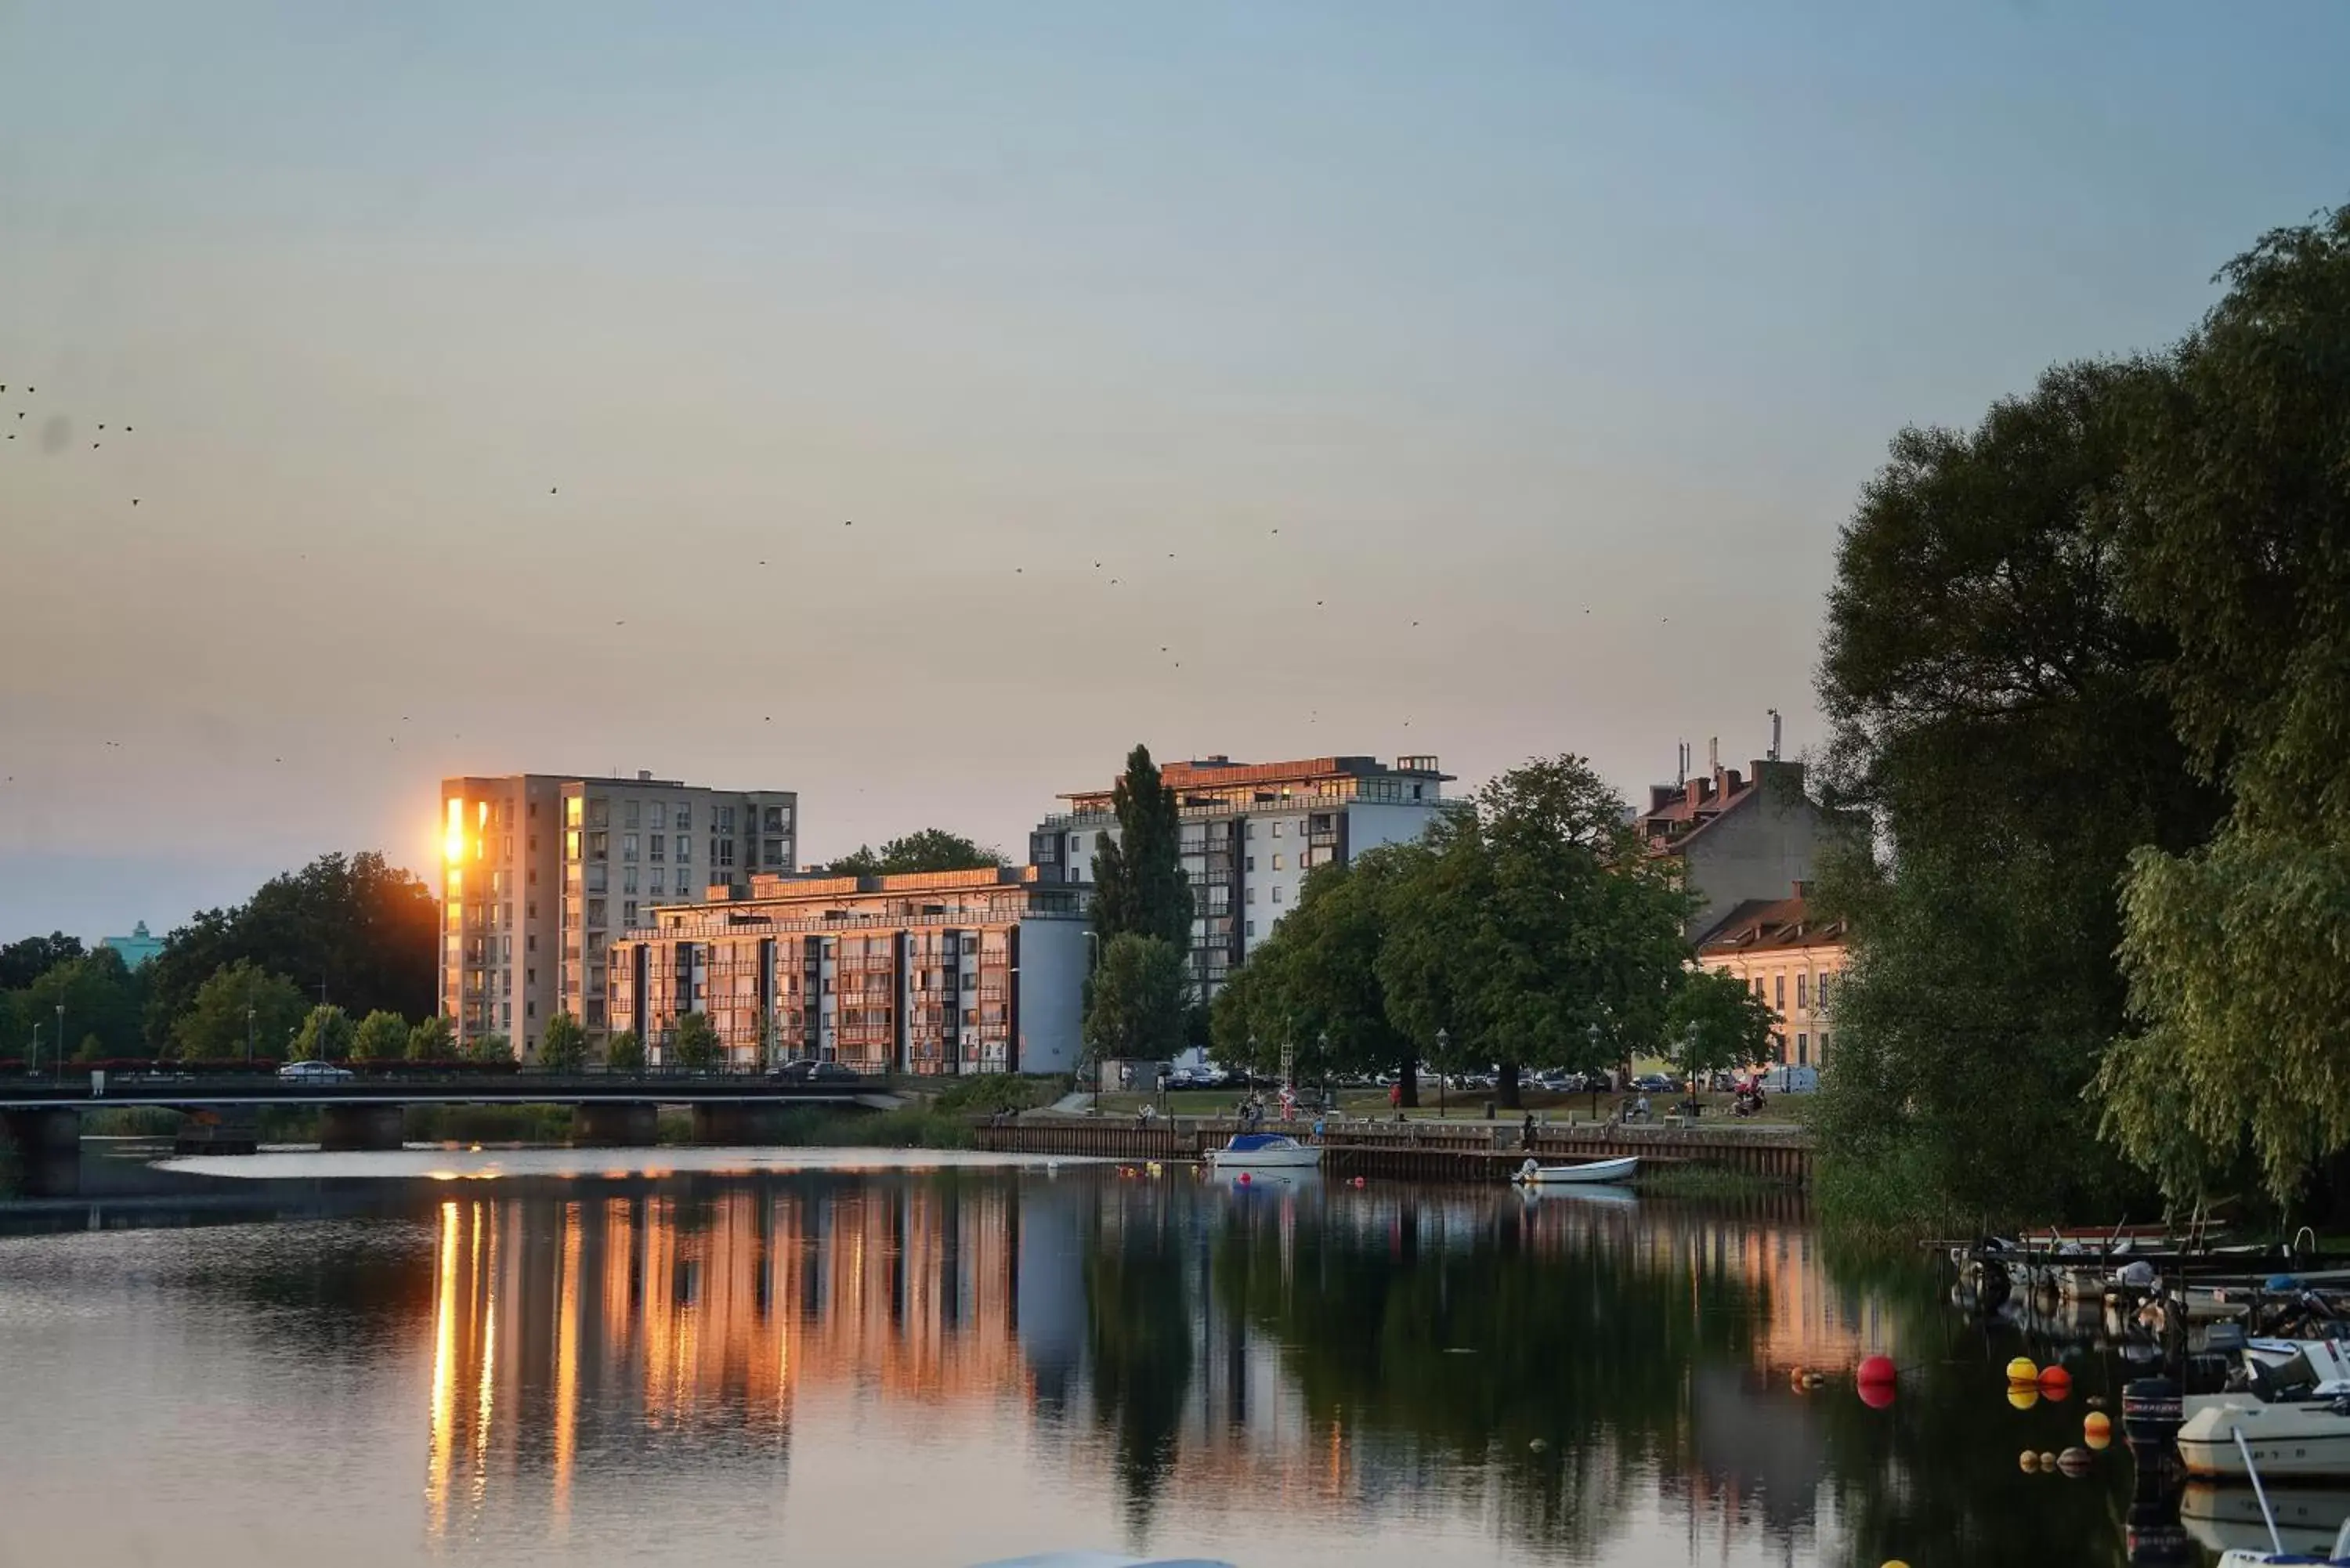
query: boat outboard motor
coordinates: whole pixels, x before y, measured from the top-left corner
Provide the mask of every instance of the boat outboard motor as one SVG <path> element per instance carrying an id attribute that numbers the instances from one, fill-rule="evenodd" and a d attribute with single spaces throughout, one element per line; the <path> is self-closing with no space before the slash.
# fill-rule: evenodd
<path id="1" fill-rule="evenodd" d="M 2122 1398 L 2123 1428 L 2127 1445 L 2142 1468 L 2172 1457 L 2177 1436 L 2183 1420 L 2183 1396 L 2178 1383 L 2168 1377 L 2136 1379 L 2125 1385 Z"/>

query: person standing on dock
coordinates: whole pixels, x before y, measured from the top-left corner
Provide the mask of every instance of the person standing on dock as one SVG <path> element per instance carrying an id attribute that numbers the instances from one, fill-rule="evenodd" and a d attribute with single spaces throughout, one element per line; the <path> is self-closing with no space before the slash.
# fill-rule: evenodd
<path id="1" fill-rule="evenodd" d="M 1521 1130 L 1520 1146 L 1522 1149 L 1531 1151 L 1534 1145 L 1536 1124 L 1534 1114 L 1529 1109 L 1524 1115 Z"/>

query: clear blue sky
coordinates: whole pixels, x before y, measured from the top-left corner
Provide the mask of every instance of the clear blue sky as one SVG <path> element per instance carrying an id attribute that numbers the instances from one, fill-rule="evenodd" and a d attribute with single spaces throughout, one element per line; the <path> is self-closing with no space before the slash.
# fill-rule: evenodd
<path id="1" fill-rule="evenodd" d="M 1774 705 L 1796 750 L 1818 741 L 1809 691 L 1835 530 L 1898 425 L 1970 420 L 2055 359 L 2163 344 L 2210 303 L 2211 272 L 2263 229 L 2350 197 L 2350 5 L 2335 3 L 1037 5 L 149 5 L 0 3 L 0 932 L 164 926 L 326 848 L 378 846 L 428 869 L 434 783 L 444 772 L 617 768 L 802 792 L 810 855 L 934 823 L 1020 847 L 1055 793 L 1103 783 L 1136 738 L 1165 754 L 1431 751 L 1473 779 L 1534 752 L 1586 751 L 1630 793 L 1670 769 L 1677 739 L 1756 755 Z"/>

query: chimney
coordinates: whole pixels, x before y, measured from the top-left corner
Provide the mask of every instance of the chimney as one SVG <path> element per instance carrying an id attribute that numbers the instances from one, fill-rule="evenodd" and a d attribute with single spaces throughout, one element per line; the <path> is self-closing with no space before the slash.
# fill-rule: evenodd
<path id="1" fill-rule="evenodd" d="M 1684 799 L 1692 809 L 1704 803 L 1710 784 L 1708 781 L 1701 778 L 1687 780 L 1684 785 Z"/>
<path id="2" fill-rule="evenodd" d="M 638 778 L 640 783 L 650 783 L 652 779 L 652 772 L 649 769 L 639 769 Z"/>

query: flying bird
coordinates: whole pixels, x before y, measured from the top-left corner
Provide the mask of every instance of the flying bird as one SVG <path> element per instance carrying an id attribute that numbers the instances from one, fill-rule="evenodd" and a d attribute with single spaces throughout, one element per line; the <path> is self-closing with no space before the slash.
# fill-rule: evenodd
<path id="1" fill-rule="evenodd" d="M 130 504 L 136 507 L 140 503 L 140 498 L 132 497 Z"/>
<path id="2" fill-rule="evenodd" d="M 553 494 L 557 493 L 557 487 L 551 486 L 548 493 Z"/>

